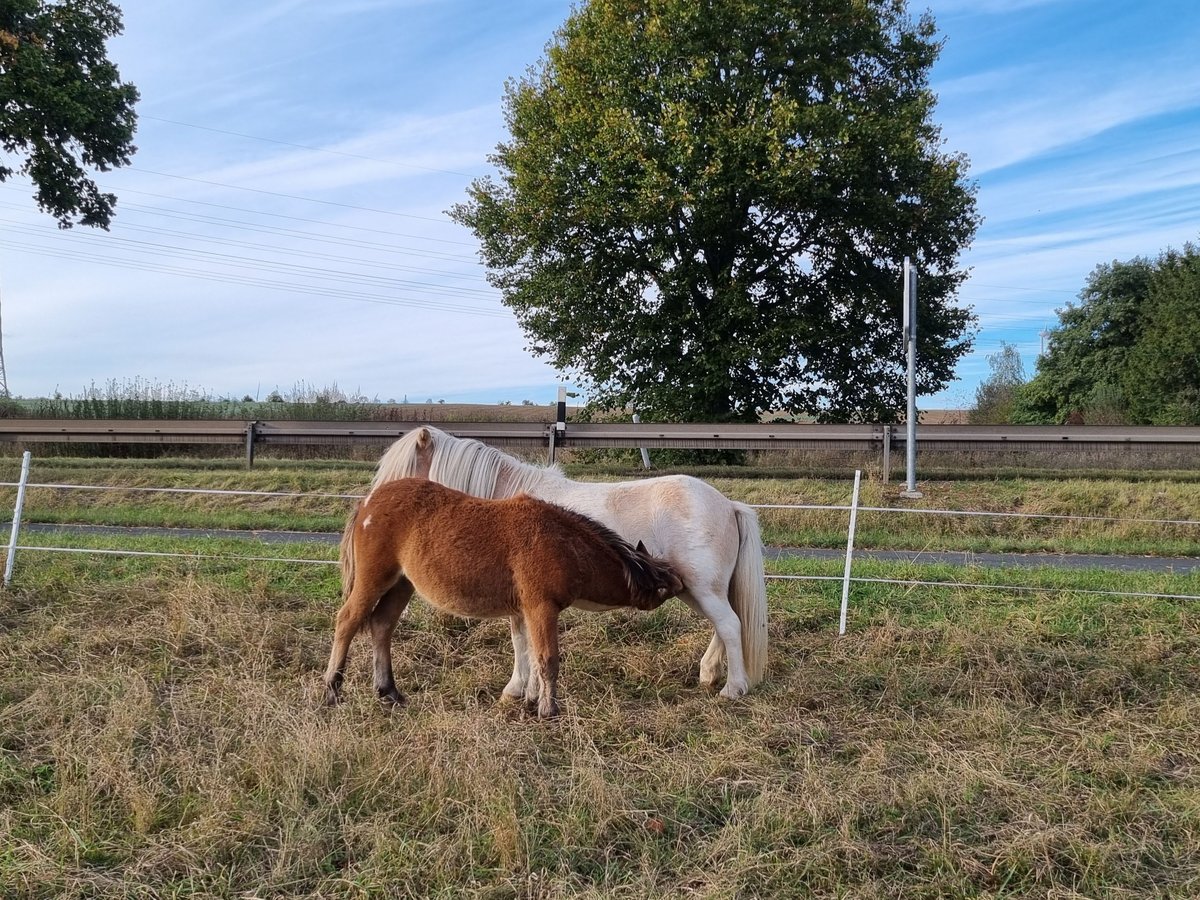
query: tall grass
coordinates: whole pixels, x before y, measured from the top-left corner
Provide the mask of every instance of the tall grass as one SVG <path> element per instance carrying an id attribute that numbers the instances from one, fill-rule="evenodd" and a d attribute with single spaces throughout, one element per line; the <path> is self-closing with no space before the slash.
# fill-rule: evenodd
<path id="1" fill-rule="evenodd" d="M 447 404 L 443 401 L 410 404 L 374 399 L 356 392 L 346 392 L 335 383 L 320 387 L 301 381 L 284 392 L 274 388 L 265 399 L 217 397 L 203 388 L 139 378 L 121 380 L 111 379 L 101 387 L 93 383 L 77 395 L 13 400 L 0 407 L 0 416 L 77 419 L 204 419 L 325 421 L 488 421 L 513 419 L 547 421 L 552 420 L 554 405 L 510 405 Z"/>
<path id="2" fill-rule="evenodd" d="M 416 607 L 397 633 L 397 675 L 410 703 L 389 716 L 375 703 L 363 646 L 356 643 L 343 706 L 329 711 L 318 703 L 338 584 L 331 568 L 69 558 L 23 569 L 15 589 L 0 596 L 0 896 L 17 898 L 466 897 L 1186 897 L 1200 894 L 1200 621 L 1188 604 L 1148 600 L 1114 604 L 1062 590 L 1034 601 L 970 589 L 914 592 L 867 588 L 857 595 L 851 634 L 835 638 L 836 591 L 791 584 L 771 586 L 772 664 L 763 690 L 738 703 L 721 702 L 696 687 L 696 665 L 711 631 L 679 603 L 647 615 L 567 615 L 564 631 L 564 716 L 546 724 L 498 700 L 511 660 L 503 624 L 464 625 Z"/>

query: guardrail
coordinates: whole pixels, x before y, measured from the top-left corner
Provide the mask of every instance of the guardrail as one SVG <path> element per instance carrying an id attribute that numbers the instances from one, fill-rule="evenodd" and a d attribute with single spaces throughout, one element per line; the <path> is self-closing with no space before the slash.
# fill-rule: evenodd
<path id="1" fill-rule="evenodd" d="M 790 423 L 725 424 L 569 423 L 561 429 L 554 423 L 522 422 L 437 422 L 436 427 L 455 436 L 473 438 L 494 446 L 547 450 L 551 461 L 559 448 L 666 448 L 781 450 L 847 450 L 880 455 L 884 480 L 889 478 L 893 448 L 903 448 L 906 437 L 903 426 L 867 424 L 827 425 Z M 48 443 L 220 445 L 244 446 L 247 465 L 252 465 L 257 446 L 284 445 L 387 445 L 423 423 L 410 422 L 256 421 L 210 420 L 86 420 L 0 419 L 0 441 L 16 444 Z M 922 450 L 1003 450 L 1015 452 L 1051 449 L 1078 450 L 1168 448 L 1185 453 L 1193 465 L 1200 466 L 1200 427 L 1102 426 L 1003 426 L 919 425 L 916 438 Z"/>

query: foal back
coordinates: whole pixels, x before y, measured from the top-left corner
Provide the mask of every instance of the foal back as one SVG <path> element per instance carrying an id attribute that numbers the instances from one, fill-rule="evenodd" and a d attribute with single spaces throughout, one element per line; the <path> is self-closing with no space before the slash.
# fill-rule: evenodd
<path id="1" fill-rule="evenodd" d="M 577 602 L 613 607 L 628 606 L 651 610 L 683 589 L 673 570 L 587 517 L 525 495 L 496 501 L 477 498 L 424 479 L 401 479 L 378 486 L 364 501 L 346 531 L 354 562 L 355 578 L 368 578 L 383 590 L 405 577 L 431 603 L 458 615 L 487 618 L 520 614 L 525 604 L 549 602 L 561 609 Z"/>

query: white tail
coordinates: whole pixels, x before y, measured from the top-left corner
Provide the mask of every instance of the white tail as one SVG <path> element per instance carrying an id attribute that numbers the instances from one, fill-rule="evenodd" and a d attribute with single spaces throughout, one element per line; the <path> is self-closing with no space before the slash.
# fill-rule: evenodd
<path id="1" fill-rule="evenodd" d="M 741 503 L 734 503 L 739 533 L 739 546 L 737 560 L 730 586 L 730 603 L 741 623 L 742 646 L 749 687 L 757 686 L 764 679 L 767 662 L 767 606 L 762 546 L 757 515 L 753 509 Z"/>

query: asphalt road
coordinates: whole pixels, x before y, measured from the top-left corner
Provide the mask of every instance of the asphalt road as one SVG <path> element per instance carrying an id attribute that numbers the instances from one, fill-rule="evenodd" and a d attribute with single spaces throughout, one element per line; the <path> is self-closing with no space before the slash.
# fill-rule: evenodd
<path id="1" fill-rule="evenodd" d="M 1032 553 L 1028 554 L 878 550 L 855 550 L 855 559 L 994 567 L 1051 567 L 1188 574 L 1200 570 L 1200 558 Z M 252 540 L 268 543 L 310 542 L 336 544 L 341 536 L 334 533 L 139 527 L 30 524 L 22 525 L 22 532 L 135 536 L 169 536 Z M 769 559 L 785 557 L 833 559 L 845 559 L 845 550 L 767 547 L 765 551 Z"/>

